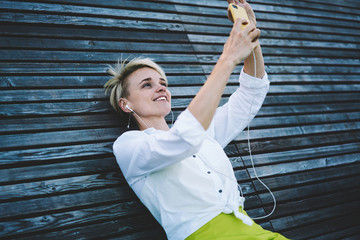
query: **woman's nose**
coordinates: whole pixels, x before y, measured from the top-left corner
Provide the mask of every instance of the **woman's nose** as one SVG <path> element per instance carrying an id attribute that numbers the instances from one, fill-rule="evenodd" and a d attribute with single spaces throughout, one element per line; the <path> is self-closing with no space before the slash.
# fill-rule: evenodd
<path id="1" fill-rule="evenodd" d="M 162 92 L 166 91 L 166 87 L 163 85 L 159 85 L 158 89 L 157 87 L 157 92 Z"/>

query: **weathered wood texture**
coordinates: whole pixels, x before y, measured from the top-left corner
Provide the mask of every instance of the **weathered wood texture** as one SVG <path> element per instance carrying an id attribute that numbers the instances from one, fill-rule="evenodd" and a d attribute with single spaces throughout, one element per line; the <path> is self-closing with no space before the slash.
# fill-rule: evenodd
<path id="1" fill-rule="evenodd" d="M 175 117 L 184 109 L 205 81 L 222 50 L 223 45 L 231 29 L 231 24 L 226 17 L 226 0 L 164 0 L 160 1 L 92 0 L 49 0 L 5 1 L 0 2 L 0 239 L 166 239 L 164 232 L 138 200 L 126 183 L 112 155 L 112 143 L 125 129 L 126 121 L 115 116 L 101 87 L 109 79 L 104 70 L 119 59 L 139 55 L 152 57 L 166 69 L 173 96 L 173 108 Z M 293 239 L 358 239 L 359 233 L 360 113 L 360 5 L 358 0 L 276 0 L 251 1 L 257 15 L 266 65 L 272 84 L 261 111 L 250 125 L 251 146 L 257 173 L 273 191 L 278 202 L 276 212 L 269 218 L 258 221 L 264 228 L 279 232 Z M 247 199 L 246 207 L 250 216 L 257 217 L 271 211 L 273 202 L 270 195 L 256 179 L 250 161 L 246 137 L 244 133 L 226 148 Z M 232 76 L 222 100 L 222 105 L 236 88 L 240 65 Z"/>

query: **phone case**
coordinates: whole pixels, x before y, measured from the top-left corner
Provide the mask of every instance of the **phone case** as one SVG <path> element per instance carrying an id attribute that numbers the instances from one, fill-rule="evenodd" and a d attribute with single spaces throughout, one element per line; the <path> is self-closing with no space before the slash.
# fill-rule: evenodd
<path id="1" fill-rule="evenodd" d="M 234 4 L 229 4 L 229 8 L 228 9 L 231 14 L 232 20 L 234 23 L 237 18 L 241 18 L 246 19 L 248 23 L 244 25 L 241 26 L 241 29 L 244 29 L 250 22 L 250 21 L 247 14 L 245 9 L 242 7 L 238 6 Z"/>

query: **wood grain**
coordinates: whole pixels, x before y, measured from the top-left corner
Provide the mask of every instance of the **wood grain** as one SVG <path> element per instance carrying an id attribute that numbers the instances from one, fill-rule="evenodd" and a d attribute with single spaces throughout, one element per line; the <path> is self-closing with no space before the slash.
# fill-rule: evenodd
<path id="1" fill-rule="evenodd" d="M 208 77 L 220 55 L 232 27 L 226 16 L 226 2 L 214 0 L 164 0 L 160 1 L 118 0 L 87 0 L 27 1 L 0 1 L 0 239 L 133 239 L 167 239 L 164 231 L 138 199 L 126 182 L 112 153 L 112 142 L 126 130 L 127 120 L 114 113 L 102 88 L 109 78 L 106 72 L 108 66 L 128 57 L 143 56 L 152 58 L 162 66 L 167 74 L 175 119 L 186 108 Z M 300 1 L 277 0 L 264 0 L 251 2 L 257 17 L 257 27 L 261 29 L 261 42 L 267 72 L 271 81 L 270 89 L 262 108 L 250 125 L 250 145 L 257 174 L 273 191 L 278 203 L 275 213 L 269 218 L 256 221 L 264 228 L 281 233 L 292 239 L 356 239 L 360 232 L 356 224 L 360 212 L 358 206 L 360 147 L 360 33 L 360 7 L 357 0 L 308 0 Z M 250 158 L 246 130 L 224 148 L 246 199 L 245 208 L 250 216 L 259 218 L 272 210 L 272 197 L 256 178 Z M 234 69 L 220 103 L 224 104 L 238 87 L 238 76 L 243 64 Z M 165 118 L 170 125 L 172 120 L 170 115 Z"/>

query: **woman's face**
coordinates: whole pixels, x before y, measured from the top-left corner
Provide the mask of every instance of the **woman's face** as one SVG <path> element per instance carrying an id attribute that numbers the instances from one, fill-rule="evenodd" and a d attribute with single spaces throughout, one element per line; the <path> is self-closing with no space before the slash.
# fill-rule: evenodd
<path id="1" fill-rule="evenodd" d="M 158 72 L 153 69 L 145 67 L 137 70 L 130 75 L 127 80 L 128 82 L 128 89 L 127 87 L 128 95 L 127 99 L 129 107 L 133 109 L 137 114 L 143 118 L 160 117 L 165 117 L 171 110 L 171 94 L 167 88 L 167 82 Z"/>

